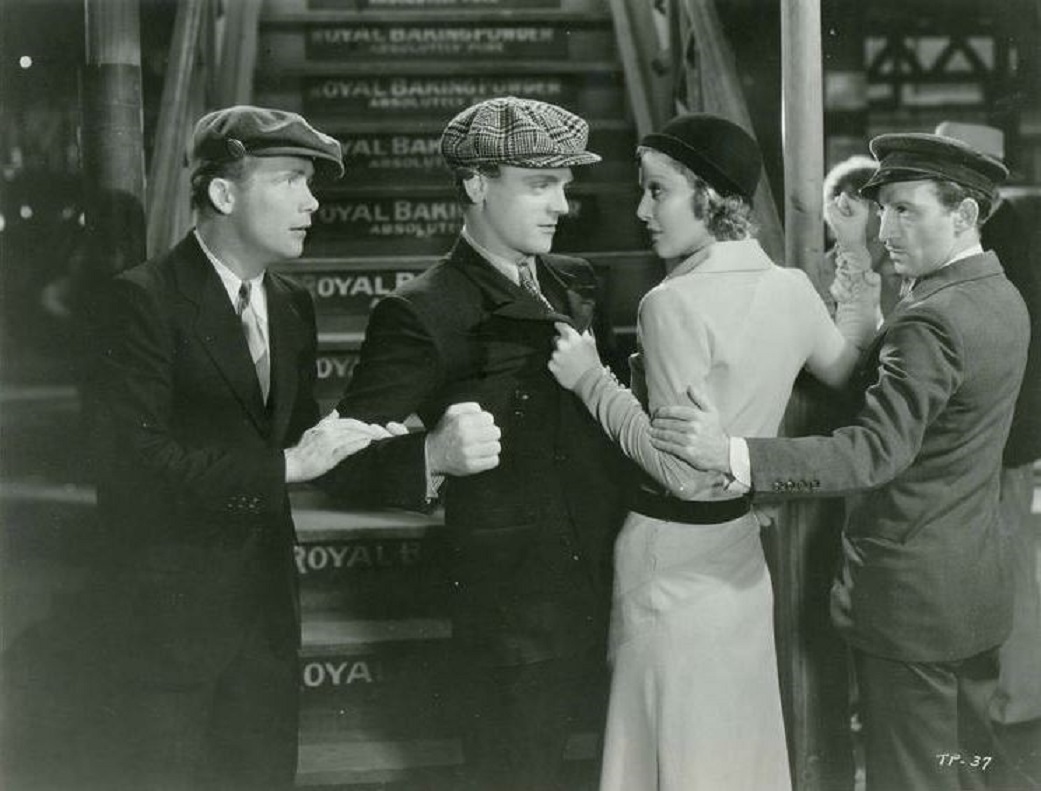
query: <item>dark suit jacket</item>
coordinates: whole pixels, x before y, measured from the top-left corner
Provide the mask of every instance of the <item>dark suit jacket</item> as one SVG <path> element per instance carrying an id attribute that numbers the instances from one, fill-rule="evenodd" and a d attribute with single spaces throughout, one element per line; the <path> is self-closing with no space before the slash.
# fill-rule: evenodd
<path id="1" fill-rule="evenodd" d="M 554 314 L 492 267 L 461 239 L 449 256 L 378 303 L 370 319 L 359 361 L 338 409 L 341 415 L 381 422 L 417 414 L 432 429 L 450 404 L 474 400 L 493 415 L 502 432 L 500 466 L 470 477 L 447 478 L 441 492 L 452 541 L 455 626 L 464 643 L 480 648 L 491 663 L 512 664 L 571 654 L 602 645 L 609 595 L 610 549 L 622 516 L 621 457 L 578 399 L 558 386 L 546 367 L 555 337 L 554 321 L 568 321 L 582 331 L 593 323 L 597 281 L 587 261 L 550 254 L 538 260 L 538 278 L 544 294 L 559 310 Z M 348 461 L 338 473 L 365 483 L 383 502 L 409 507 L 422 506 L 426 493 L 422 434 L 388 441 Z M 358 474 L 359 465 L 375 462 L 381 478 Z"/>
<path id="2" fill-rule="evenodd" d="M 1007 549 L 998 524 L 999 477 L 1002 455 L 1026 358 L 1028 323 L 1024 304 L 991 252 L 956 262 L 920 280 L 889 316 L 862 360 L 859 383 L 864 399 L 853 424 L 824 437 L 748 440 L 753 482 L 756 490 L 825 495 L 850 494 L 844 540 L 843 584 L 852 599 L 848 640 L 868 653 L 905 661 L 941 661 L 965 658 L 1002 643 L 1011 625 L 1011 593 Z"/>
<path id="3" fill-rule="evenodd" d="M 125 272 L 113 281 L 102 337 L 94 400 L 100 444 L 98 494 L 102 525 L 110 541 L 106 587 L 118 600 L 107 612 L 126 652 L 160 679 L 196 681 L 224 665 L 260 612 L 266 614 L 273 639 L 287 652 L 296 650 L 299 632 L 292 551 L 294 536 L 284 480 L 283 450 L 318 418 L 313 394 L 316 347 L 313 307 L 308 292 L 270 271 L 264 280 L 268 304 L 272 388 L 265 408 L 240 322 L 216 272 L 191 234 L 167 254 Z"/>
<path id="4" fill-rule="evenodd" d="M 1007 277 L 1024 299 L 1031 321 L 1031 338 L 1026 369 L 1004 454 L 1004 465 L 1011 467 L 1017 467 L 1041 458 L 1041 254 L 1036 241 L 1041 239 L 1036 229 L 1029 228 L 1010 199 L 1003 199 L 982 228 L 981 239 L 984 248 L 992 251 L 998 256 Z"/>

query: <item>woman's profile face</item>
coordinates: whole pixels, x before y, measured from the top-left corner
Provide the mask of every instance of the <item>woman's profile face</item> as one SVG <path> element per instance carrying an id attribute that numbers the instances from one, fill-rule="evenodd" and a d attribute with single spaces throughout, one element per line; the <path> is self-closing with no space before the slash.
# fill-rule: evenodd
<path id="1" fill-rule="evenodd" d="M 637 217 L 646 225 L 654 252 L 662 259 L 685 258 L 714 241 L 702 220 L 695 216 L 693 199 L 694 189 L 680 165 L 663 153 L 651 150 L 641 153 L 639 175 L 642 197 L 637 210 Z"/>

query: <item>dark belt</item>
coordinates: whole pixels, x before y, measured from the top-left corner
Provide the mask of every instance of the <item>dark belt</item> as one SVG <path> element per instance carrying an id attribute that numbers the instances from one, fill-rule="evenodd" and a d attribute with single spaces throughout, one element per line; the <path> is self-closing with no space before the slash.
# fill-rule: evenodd
<path id="1" fill-rule="evenodd" d="M 747 494 L 735 499 L 711 501 L 687 501 L 655 493 L 639 487 L 630 497 L 630 510 L 661 520 L 690 524 L 718 524 L 736 519 L 751 511 L 751 496 Z"/>

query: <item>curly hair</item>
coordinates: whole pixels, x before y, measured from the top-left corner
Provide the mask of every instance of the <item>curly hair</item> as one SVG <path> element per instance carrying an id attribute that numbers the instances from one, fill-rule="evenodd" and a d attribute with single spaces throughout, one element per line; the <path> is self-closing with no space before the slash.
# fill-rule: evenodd
<path id="1" fill-rule="evenodd" d="M 757 224 L 753 218 L 751 205 L 744 199 L 739 196 L 723 196 L 687 166 L 653 147 L 639 146 L 636 153 L 637 161 L 645 152 L 653 152 L 667 161 L 672 168 L 685 177 L 693 190 L 692 205 L 694 216 L 704 222 L 707 230 L 718 241 L 732 241 L 754 238 L 758 230 Z"/>

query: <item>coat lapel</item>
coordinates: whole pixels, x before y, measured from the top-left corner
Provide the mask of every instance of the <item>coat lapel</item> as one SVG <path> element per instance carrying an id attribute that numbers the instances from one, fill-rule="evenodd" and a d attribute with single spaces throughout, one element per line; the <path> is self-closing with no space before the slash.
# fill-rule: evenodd
<path id="1" fill-rule="evenodd" d="M 553 265 L 545 258 L 538 258 L 538 272 L 540 283 L 549 300 L 554 303 L 554 291 L 563 292 L 566 312 L 550 311 L 538 301 L 498 271 L 460 237 L 449 256 L 449 262 L 465 273 L 483 293 L 487 303 L 489 312 L 497 316 L 521 320 L 544 321 L 565 321 L 573 324 L 581 331 L 587 328 L 592 320 L 594 295 L 587 290 L 576 286 L 573 276 Z"/>
<path id="2" fill-rule="evenodd" d="M 183 243 L 182 265 L 177 269 L 179 285 L 183 295 L 196 305 L 197 311 L 194 327 L 198 338 L 231 389 L 259 430 L 266 435 L 269 424 L 256 373 L 240 322 L 218 276 L 194 237 L 190 235 Z"/>
<path id="3" fill-rule="evenodd" d="M 268 313 L 270 354 L 272 358 L 272 385 L 269 398 L 273 411 L 273 421 L 272 435 L 279 438 L 285 435 L 292 413 L 292 408 L 297 395 L 298 375 L 296 364 L 299 351 L 305 342 L 302 332 L 304 324 L 293 306 L 291 298 L 283 283 L 270 273 L 265 278 Z"/>

